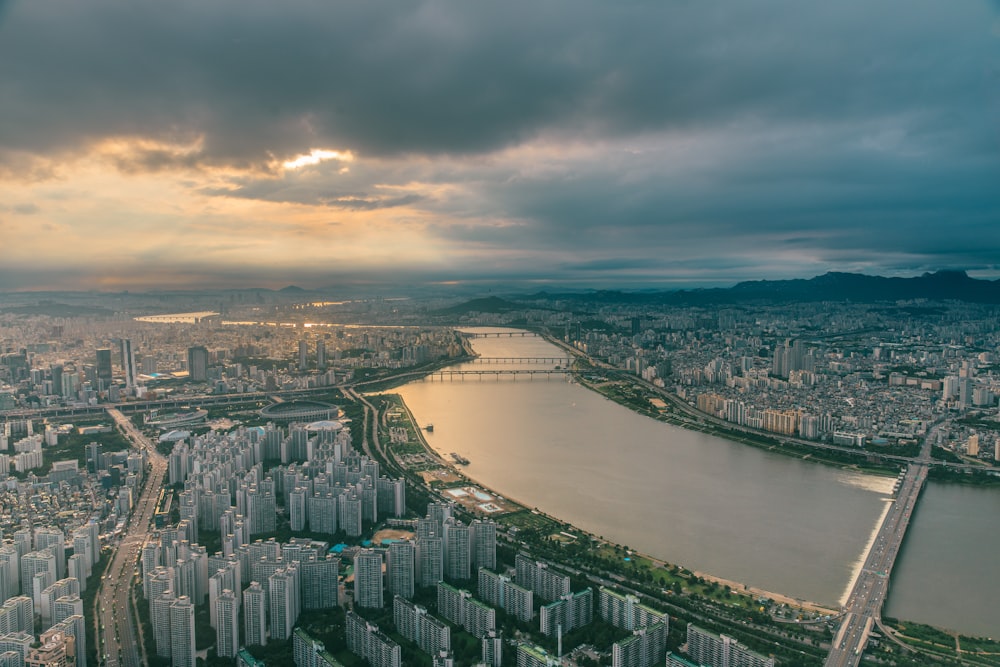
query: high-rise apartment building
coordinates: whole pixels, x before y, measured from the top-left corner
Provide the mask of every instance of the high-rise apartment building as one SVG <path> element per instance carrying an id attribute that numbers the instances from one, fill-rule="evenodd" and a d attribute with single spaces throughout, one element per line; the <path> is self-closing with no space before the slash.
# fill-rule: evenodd
<path id="1" fill-rule="evenodd" d="M 356 605 L 363 607 L 383 607 L 383 587 L 382 566 L 383 560 L 381 552 L 371 549 L 362 549 L 356 555 L 354 561 L 355 592 L 354 601 Z"/>
<path id="2" fill-rule="evenodd" d="M 550 636 L 557 634 L 560 628 L 563 633 L 570 631 L 588 624 L 593 620 L 593 591 L 588 588 L 583 591 L 573 594 L 564 595 L 558 600 L 542 606 L 540 610 L 540 633 Z"/>
<path id="3" fill-rule="evenodd" d="M 761 655 L 750 650 L 731 637 L 713 633 L 689 623 L 687 630 L 688 655 L 697 663 L 710 667 L 774 667 L 775 663 L 774 659 Z"/>
<path id="4" fill-rule="evenodd" d="M 267 644 L 266 595 L 264 590 L 259 582 L 253 581 L 247 589 L 243 591 L 243 605 L 245 636 L 245 642 L 247 646 L 258 645 L 262 646 Z"/>
<path id="5" fill-rule="evenodd" d="M 225 589 L 216 601 L 217 618 L 216 635 L 216 652 L 219 657 L 230 657 L 235 658 L 240 646 L 239 607 L 238 599 L 232 590 Z"/>
<path id="6" fill-rule="evenodd" d="M 195 608 L 188 597 L 182 596 L 173 601 L 169 608 L 171 647 L 171 661 L 172 667 L 195 667 L 196 659 L 195 620 Z"/>
<path id="7" fill-rule="evenodd" d="M 387 580 L 389 592 L 395 595 L 399 595 L 407 599 L 412 598 L 414 593 L 416 549 L 415 544 L 409 541 L 398 541 L 390 544 L 387 551 Z"/>
<path id="8" fill-rule="evenodd" d="M 612 649 L 612 667 L 653 667 L 663 664 L 667 650 L 667 625 L 658 622 L 633 631 L 633 635 L 621 641 L 614 643 Z"/>

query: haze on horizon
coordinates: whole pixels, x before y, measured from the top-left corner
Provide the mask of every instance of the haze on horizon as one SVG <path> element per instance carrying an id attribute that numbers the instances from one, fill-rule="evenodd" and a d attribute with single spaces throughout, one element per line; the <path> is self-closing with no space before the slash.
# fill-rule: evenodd
<path id="1" fill-rule="evenodd" d="M 411 3 L 232 0 L 129 3 L 118 0 L 0 0 L 0 289 L 116 289 L 462 282 L 580 286 L 723 284 L 758 278 L 808 277 L 832 270 L 901 275 L 957 268 L 979 277 L 1000 277 L 1000 6 L 996 0 L 927 0 L 829 3 L 560 0 L 490 4 L 419 0 Z"/>

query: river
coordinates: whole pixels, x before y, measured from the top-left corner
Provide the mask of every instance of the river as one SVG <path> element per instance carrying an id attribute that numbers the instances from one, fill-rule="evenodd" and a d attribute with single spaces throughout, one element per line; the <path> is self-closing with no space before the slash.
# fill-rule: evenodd
<path id="1" fill-rule="evenodd" d="M 470 459 L 465 474 L 496 491 L 601 536 L 687 568 L 825 605 L 838 605 L 852 581 L 861 556 L 887 505 L 892 479 L 840 470 L 776 454 L 646 418 L 558 375 L 553 379 L 467 376 L 463 379 L 415 381 L 398 389 L 420 424 L 434 423 L 428 442 L 443 455 L 454 451 Z M 959 629 L 967 634 L 992 634 L 983 629 L 1000 627 L 1000 607 L 988 593 L 989 571 L 980 567 L 1000 554 L 1000 531 L 995 530 L 984 544 L 955 529 L 954 539 L 937 539 L 939 524 L 974 523 L 974 517 L 997 517 L 998 490 L 949 488 L 943 495 L 931 484 L 920 505 L 895 578 L 889 614 Z M 554 357 L 563 353 L 541 338 L 476 338 L 473 348 L 483 357 Z M 936 575 L 935 594 L 960 601 L 935 616 L 936 603 L 917 593 Z M 537 368 L 553 366 L 467 363 L 449 370 Z M 956 503 L 964 513 L 950 518 Z M 923 518 L 943 514 L 938 521 Z"/>
<path id="2" fill-rule="evenodd" d="M 434 423 L 427 441 L 441 453 L 457 452 L 471 460 L 464 472 L 490 488 L 596 534 L 679 565 L 768 590 L 827 605 L 837 605 L 851 581 L 854 570 L 886 504 L 892 479 L 843 471 L 741 445 L 717 437 L 686 430 L 636 414 L 590 390 L 562 379 L 500 379 L 470 376 L 464 380 L 412 382 L 398 390 L 421 424 Z M 474 348 L 483 357 L 532 357 L 561 355 L 561 351 L 540 338 L 476 338 Z M 458 365 L 452 370 L 482 370 L 490 367 L 480 363 Z"/>
<path id="3" fill-rule="evenodd" d="M 958 631 L 966 635 L 1000 637 L 1000 584 L 996 573 L 1000 559 L 1000 488 L 930 482 L 924 490 L 893 573 L 890 592 L 884 614 Z"/>

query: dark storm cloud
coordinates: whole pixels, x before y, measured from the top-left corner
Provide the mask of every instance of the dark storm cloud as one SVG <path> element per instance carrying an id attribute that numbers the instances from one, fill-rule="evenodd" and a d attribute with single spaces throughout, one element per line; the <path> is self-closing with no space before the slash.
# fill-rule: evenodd
<path id="1" fill-rule="evenodd" d="M 591 137 L 721 123 L 750 115 L 777 120 L 867 117 L 914 107 L 956 109 L 955 99 L 983 95 L 992 39 L 986 27 L 970 34 L 969 28 L 990 20 L 988 6 L 975 2 L 828 3 L 822 6 L 781 0 L 720 5 L 680 0 L 671 3 L 570 1 L 492 3 L 388 2 L 346 3 L 182 0 L 168 3 L 128 3 L 117 0 L 15 2 L 0 28 L 0 97 L 5 103 L 0 145 L 31 151 L 51 150 L 113 133 L 176 139 L 203 132 L 206 142 L 203 159 L 241 163 L 259 161 L 269 152 L 285 155 L 323 143 L 375 154 L 487 151 L 548 132 Z"/>
<path id="2" fill-rule="evenodd" d="M 699 273 L 740 277 L 852 267 L 905 271 L 979 266 L 998 270 L 1000 203 L 1000 4 L 995 0 L 848 1 L 833 3 L 566 0 L 467 3 L 438 0 L 352 2 L 229 0 L 133 3 L 120 0 L 0 0 L 0 178 L 39 181 L 53 176 L 60 159 L 106 138 L 133 137 L 147 141 L 106 156 L 123 173 L 207 170 L 220 164 L 249 171 L 191 186 L 200 194 L 364 211 L 415 209 L 428 214 L 427 234 L 464 253 L 447 263 L 469 277 L 558 275 L 567 280 Z M 314 148 L 350 151 L 358 158 L 346 169 L 336 160 L 288 172 L 280 162 Z"/>

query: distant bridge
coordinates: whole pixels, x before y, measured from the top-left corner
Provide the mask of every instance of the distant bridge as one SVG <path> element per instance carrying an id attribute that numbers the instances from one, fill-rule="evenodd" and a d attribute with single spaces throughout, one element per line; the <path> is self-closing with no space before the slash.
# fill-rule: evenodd
<path id="1" fill-rule="evenodd" d="M 509 332 L 485 332 L 463 333 L 464 336 L 470 338 L 488 338 L 511 337 L 540 337 L 539 335 L 533 332 L 523 331 L 511 331 Z"/>
<path id="2" fill-rule="evenodd" d="M 515 364 L 519 363 L 530 364 L 568 364 L 571 360 L 566 357 L 477 357 L 471 363 L 490 364 Z"/>
<path id="3" fill-rule="evenodd" d="M 516 380 L 518 376 L 526 376 L 533 380 L 535 376 L 546 377 L 571 374 L 570 370 L 564 369 L 497 369 L 495 370 L 471 370 L 463 371 L 443 370 L 426 375 L 428 381 L 464 380 L 468 377 L 474 377 L 481 379 L 488 376 L 492 376 L 497 380 L 506 377 Z"/>

